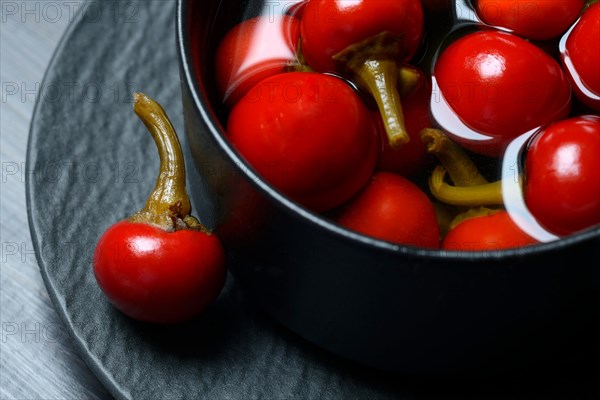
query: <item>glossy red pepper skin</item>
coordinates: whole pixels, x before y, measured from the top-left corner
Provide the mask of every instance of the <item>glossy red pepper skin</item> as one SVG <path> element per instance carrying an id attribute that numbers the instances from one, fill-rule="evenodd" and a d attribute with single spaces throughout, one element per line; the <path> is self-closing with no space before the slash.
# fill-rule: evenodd
<path id="1" fill-rule="evenodd" d="M 534 40 L 546 40 L 555 38 L 566 32 L 578 17 L 584 5 L 584 0 L 496 0 L 475 0 L 474 4 L 478 15 L 486 24 L 505 28 L 522 37 Z"/>
<path id="2" fill-rule="evenodd" d="M 333 217 L 336 222 L 348 228 L 372 237 L 403 245 L 410 245 L 428 248 L 439 248 L 440 235 L 435 212 L 433 205 L 425 193 L 409 180 L 398 175 L 386 172 L 375 173 L 365 188 L 347 204 L 335 212 Z"/>
<path id="3" fill-rule="evenodd" d="M 562 55 L 562 61 L 573 88 L 575 94 L 580 102 L 597 111 L 600 111 L 600 15 L 600 3 L 596 3 L 587 10 L 570 33 L 566 42 L 566 48 Z M 571 64 L 567 65 L 567 58 Z"/>
<path id="4" fill-rule="evenodd" d="M 334 208 L 350 198 L 366 183 L 373 171 L 377 160 L 379 141 L 369 111 L 360 98 L 346 82 L 338 78 L 320 73 L 294 72 L 278 75 L 268 78 L 252 89 L 231 111 L 227 126 L 228 136 L 234 146 L 259 173 L 275 187 L 302 205 L 319 212 Z"/>
<path id="5" fill-rule="evenodd" d="M 142 93 L 134 93 L 134 110 L 151 135 L 157 148 L 160 161 L 159 173 L 154 188 L 141 209 L 126 220 L 110 226 L 98 240 L 93 259 L 93 270 L 98 285 L 112 304 L 126 315 L 138 320 L 155 323 L 178 323 L 192 318 L 206 308 L 218 295 L 223 287 L 226 275 L 225 257 L 219 239 L 191 215 L 191 202 L 187 193 L 184 158 L 176 132 L 164 109 L 155 101 Z"/>
<path id="6" fill-rule="evenodd" d="M 600 116 L 583 116 L 569 119 L 552 124 L 535 136 L 528 149 L 525 162 L 526 176 L 525 199 L 529 210 L 545 228 L 558 235 L 567 235 L 600 224 Z"/>
<path id="7" fill-rule="evenodd" d="M 395 61 L 402 62 L 408 61 L 414 54 L 421 43 L 424 17 L 421 0 L 354 0 L 350 1 L 328 0 L 309 0 L 304 10 L 301 25 L 302 46 L 307 64 L 319 72 L 336 71 L 337 67 L 332 57 L 352 45 L 386 31 L 401 38 L 402 44 L 401 52 Z"/>
<path id="8" fill-rule="evenodd" d="M 482 216 L 470 218 L 461 222 L 448 232 L 442 243 L 442 249 L 447 250 L 474 251 L 490 251 L 508 249 L 521 247 L 538 243 L 536 240 L 528 235 L 517 226 L 506 211 L 502 211 L 488 216 Z"/>
<path id="9" fill-rule="evenodd" d="M 225 259 L 223 250 L 217 237 L 197 230 L 186 229 L 170 232 L 147 224 L 122 221 L 111 226 L 100 238 L 94 256 L 94 274 L 99 285 L 111 303 L 127 315 L 138 320 L 159 323 L 178 323 L 189 319 L 205 309 L 217 296 L 223 287 L 226 276 Z"/>
<path id="10" fill-rule="evenodd" d="M 215 59 L 215 68 L 218 90 L 222 100 L 228 107 L 232 107 L 255 85 L 267 77 L 284 72 L 287 65 L 294 62 L 300 34 L 299 19 L 292 16 L 285 15 L 276 17 L 260 16 L 244 21 L 234 27 L 228 32 L 219 45 Z"/>
<path id="11" fill-rule="evenodd" d="M 491 139 L 486 141 L 476 141 L 460 136 L 460 132 L 449 132 L 458 143 L 470 150 L 490 156 L 500 156 L 510 141 L 518 136 L 531 130 L 567 116 L 571 106 L 571 89 L 566 76 L 557 62 L 539 48 L 519 37 L 508 33 L 489 30 L 469 34 L 457 40 L 444 50 L 435 66 L 435 76 L 445 100 L 453 111 L 467 127 Z"/>

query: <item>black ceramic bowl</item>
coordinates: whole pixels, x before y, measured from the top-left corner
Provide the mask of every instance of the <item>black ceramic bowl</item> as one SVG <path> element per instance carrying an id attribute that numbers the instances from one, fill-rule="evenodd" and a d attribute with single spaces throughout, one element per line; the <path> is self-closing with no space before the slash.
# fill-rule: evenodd
<path id="1" fill-rule="evenodd" d="M 212 66 L 216 45 L 228 29 L 263 6 L 264 1 L 208 0 L 200 2 L 178 0 L 177 43 L 179 47 L 186 132 L 191 156 L 187 165 L 195 165 L 198 174 L 191 183 L 191 192 L 201 218 L 215 225 L 224 242 L 232 271 L 255 296 L 264 309 L 288 328 L 317 345 L 343 357 L 377 368 L 414 374 L 490 373 L 560 359 L 559 348 L 570 354 L 586 343 L 584 334 L 592 318 L 592 263 L 599 257 L 600 229 L 595 229 L 554 242 L 515 250 L 469 253 L 433 251 L 400 246 L 362 236 L 342 228 L 292 202 L 267 184 L 244 160 L 228 142 L 220 119 L 222 115 L 216 101 Z"/>

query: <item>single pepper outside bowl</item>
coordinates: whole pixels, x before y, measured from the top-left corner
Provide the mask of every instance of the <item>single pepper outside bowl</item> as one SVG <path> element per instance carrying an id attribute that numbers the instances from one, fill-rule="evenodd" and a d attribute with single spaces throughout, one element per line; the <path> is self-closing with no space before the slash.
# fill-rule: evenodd
<path id="1" fill-rule="evenodd" d="M 221 120 L 222 112 L 216 99 L 213 61 L 217 44 L 229 28 L 264 7 L 263 1 L 211 0 L 200 2 L 179 0 L 177 10 L 177 43 L 179 50 L 186 132 L 189 146 L 189 170 L 196 169 L 190 188 L 200 219 L 215 226 L 224 243 L 230 267 L 235 276 L 253 295 L 264 310 L 291 330 L 316 345 L 344 358 L 384 370 L 420 375 L 490 374 L 524 368 L 533 365 L 554 365 L 566 355 L 589 351 L 592 314 L 592 265 L 599 256 L 600 227 L 553 242 L 518 249 L 488 252 L 444 252 L 397 245 L 377 240 L 349 231 L 294 203 L 265 182 L 229 143 Z"/>

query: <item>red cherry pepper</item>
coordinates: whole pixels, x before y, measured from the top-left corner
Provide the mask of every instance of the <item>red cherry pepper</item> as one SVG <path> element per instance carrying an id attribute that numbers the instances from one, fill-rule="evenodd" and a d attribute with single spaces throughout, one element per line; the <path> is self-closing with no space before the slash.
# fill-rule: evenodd
<path id="1" fill-rule="evenodd" d="M 191 215 L 191 204 L 185 188 L 185 169 L 180 145 L 175 132 L 164 110 L 155 102 L 142 94 L 135 93 L 134 109 L 151 133 L 158 148 L 160 159 L 160 173 L 155 186 L 144 207 L 130 218 L 112 226 L 100 237 L 93 258 L 94 273 L 99 286 L 113 305 L 127 315 L 138 320 L 159 323 L 177 323 L 191 318 L 207 307 L 219 294 L 224 284 L 226 273 L 224 253 L 218 238 L 209 232 Z"/>
<path id="2" fill-rule="evenodd" d="M 260 16 L 245 21 L 237 25 L 228 32 L 221 42 L 217 50 L 215 64 L 217 83 L 219 93 L 224 103 L 231 107 L 237 103 L 255 84 L 268 77 L 282 72 L 296 60 L 296 51 L 299 41 L 299 19 L 292 16 Z"/>
<path id="3" fill-rule="evenodd" d="M 487 24 L 505 28 L 522 37 L 534 40 L 546 40 L 555 38 L 567 31 L 579 15 L 584 5 L 584 0 L 496 0 L 475 0 L 475 5 L 478 16 Z"/>
<path id="4" fill-rule="evenodd" d="M 442 249 L 447 250 L 480 251 L 492 251 L 520 247 L 534 244 L 538 242 L 523 231 L 516 225 L 510 216 L 507 211 L 491 211 L 482 215 L 464 219 L 453 227 L 447 234 L 442 243 Z"/>
<path id="5" fill-rule="evenodd" d="M 352 0 L 348 1 L 330 0 L 308 0 L 301 22 L 302 48 L 306 62 L 312 68 L 321 72 L 338 72 L 351 79 L 374 96 L 382 116 L 391 146 L 396 147 L 409 142 L 409 137 L 405 128 L 400 99 L 397 90 L 397 76 L 398 64 L 407 62 L 415 53 L 421 42 L 424 16 L 420 0 Z"/>
<path id="6" fill-rule="evenodd" d="M 600 111 L 600 3 L 596 3 L 586 11 L 573 29 L 568 35 L 561 43 L 561 49 L 562 61 L 576 96 L 582 103 L 595 110 Z"/>
<path id="7" fill-rule="evenodd" d="M 600 224 L 600 116 L 581 116 L 554 123 L 547 127 L 535 136 L 527 151 L 525 164 L 526 174 L 525 200 L 530 211 L 545 228 L 558 235 L 567 235 Z"/>
<path id="8" fill-rule="evenodd" d="M 227 126 L 228 137 L 235 147 L 258 172 L 275 187 L 296 201 L 315 211 L 324 211 L 334 208 L 350 198 L 367 182 L 375 166 L 378 152 L 378 142 L 374 125 L 368 110 L 360 98 L 348 84 L 341 79 L 325 74 L 306 72 L 292 72 L 273 76 L 264 80 L 252 89 L 231 111 Z"/>
<path id="9" fill-rule="evenodd" d="M 352 200 L 334 213 L 334 220 L 346 227 L 369 236 L 399 244 L 431 248 L 438 248 L 440 237 L 436 214 L 434 207 L 426 194 L 410 181 L 398 175 L 386 172 L 379 172 L 374 175 L 367 186 Z"/>
<path id="10" fill-rule="evenodd" d="M 435 77 L 446 102 L 465 125 L 481 135 L 487 136 L 490 140 L 484 141 L 473 140 L 457 131 L 449 131 L 455 141 L 470 150 L 490 156 L 500 156 L 511 140 L 530 130 L 563 118 L 569 113 L 571 104 L 571 90 L 567 78 L 557 62 L 537 47 L 515 35 L 497 31 L 481 31 L 466 35 L 453 43 L 442 53 L 435 65 Z"/>

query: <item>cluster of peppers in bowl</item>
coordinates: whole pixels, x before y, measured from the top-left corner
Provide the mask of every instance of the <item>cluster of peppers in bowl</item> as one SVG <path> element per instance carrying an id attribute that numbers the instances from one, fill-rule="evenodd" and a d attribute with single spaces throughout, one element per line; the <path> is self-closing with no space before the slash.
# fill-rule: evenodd
<path id="1" fill-rule="evenodd" d="M 216 81 L 220 99 L 227 109 L 226 135 L 238 151 L 268 182 L 298 203 L 362 234 L 399 244 L 446 250 L 494 250 L 518 247 L 556 239 L 600 224 L 600 6 L 586 1 L 522 0 L 501 1 L 473 0 L 470 4 L 479 21 L 437 49 L 427 48 L 427 13 L 450 13 L 454 2 L 442 0 L 299 0 L 280 15 L 261 15 L 241 22 L 225 34 L 217 49 L 215 63 Z M 430 71 L 419 66 L 420 56 L 436 51 Z M 522 208 L 508 202 L 511 188 L 517 187 Z M 509 152 L 513 156 L 512 177 L 496 170 L 506 170 Z M 482 171 L 479 163 L 496 165 L 495 171 Z"/>
<path id="2" fill-rule="evenodd" d="M 267 181 L 294 200 L 352 230 L 398 244 L 449 250 L 494 250 L 523 246 L 568 235 L 600 224 L 600 3 L 577 0 L 472 0 L 481 22 L 476 29 L 441 47 L 430 72 L 418 67 L 416 54 L 423 53 L 426 13 L 450 12 L 451 0 L 300 0 L 279 16 L 267 15 L 245 20 L 226 33 L 216 53 L 216 81 L 221 99 L 228 111 L 227 136 L 237 149 Z M 142 93 L 134 94 L 134 110 L 152 134 L 160 157 L 160 174 L 145 206 L 130 218 L 112 225 L 100 238 L 93 259 L 95 279 L 111 303 L 131 318 L 158 323 L 175 323 L 188 320 L 206 308 L 219 295 L 226 278 L 225 255 L 219 239 L 191 215 L 191 204 L 186 191 L 183 155 L 175 131 L 162 107 Z M 479 170 L 482 159 L 514 173 L 511 186 L 504 170 L 500 180 L 494 181 Z M 526 18 L 514 18 L 515 9 L 536 5 Z M 513 168 L 506 161 L 509 152 L 523 168 Z M 519 189 L 514 202 L 507 187 Z"/>

